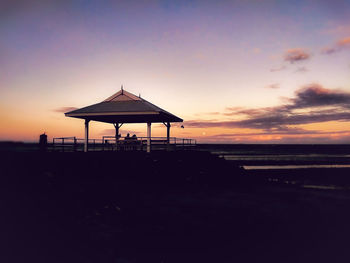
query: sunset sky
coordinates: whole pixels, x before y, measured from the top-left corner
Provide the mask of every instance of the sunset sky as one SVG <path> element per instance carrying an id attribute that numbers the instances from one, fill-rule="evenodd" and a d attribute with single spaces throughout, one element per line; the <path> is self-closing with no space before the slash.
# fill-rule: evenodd
<path id="1" fill-rule="evenodd" d="M 188 1 L 54 1 L 16 1 L 6 0 L 0 3 L 0 140 L 37 141 L 40 133 L 46 132 L 50 140 L 54 137 L 71 136 L 83 137 L 83 120 L 65 117 L 64 112 L 73 107 L 78 108 L 100 102 L 119 90 L 122 84 L 124 89 L 147 100 L 184 119 L 184 130 L 174 124 L 171 136 L 190 138 L 196 138 L 198 142 L 241 143 L 350 143 L 350 1 L 327 0 L 293 1 Z M 113 134 L 115 128 L 110 124 L 92 122 L 90 137 L 95 138 Z M 146 134 L 146 124 L 132 124 L 121 127 L 122 136 L 129 132 L 141 136 Z M 153 136 L 166 136 L 166 129 L 163 125 L 153 124 Z"/>

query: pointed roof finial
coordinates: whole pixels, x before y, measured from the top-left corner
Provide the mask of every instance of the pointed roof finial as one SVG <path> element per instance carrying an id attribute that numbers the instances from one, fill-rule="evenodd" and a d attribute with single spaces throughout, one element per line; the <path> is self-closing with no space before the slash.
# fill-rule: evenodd
<path id="1" fill-rule="evenodd" d="M 141 94 L 139 92 L 139 98 L 141 98 Z"/>
<path id="2" fill-rule="evenodd" d="M 121 94 L 123 94 L 123 85 L 121 85 L 121 92 L 122 90 Z"/>

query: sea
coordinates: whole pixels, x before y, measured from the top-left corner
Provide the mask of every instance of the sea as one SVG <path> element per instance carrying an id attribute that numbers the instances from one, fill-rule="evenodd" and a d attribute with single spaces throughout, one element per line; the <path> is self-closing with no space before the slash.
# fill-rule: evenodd
<path id="1" fill-rule="evenodd" d="M 328 144 L 202 144 L 197 146 L 198 150 L 208 151 L 238 166 L 244 168 L 248 177 L 254 178 L 254 182 L 262 180 L 267 181 L 273 184 L 283 184 L 283 185 L 319 191 L 329 190 L 344 191 L 350 191 L 350 144 L 338 144 L 334 145 Z"/>
<path id="2" fill-rule="evenodd" d="M 247 170 L 258 169 L 295 169 L 318 168 L 350 168 L 350 144 L 267 144 L 200 144 L 197 146 L 198 150 L 209 151 L 212 153 L 229 161 L 234 162 L 242 166 Z"/>

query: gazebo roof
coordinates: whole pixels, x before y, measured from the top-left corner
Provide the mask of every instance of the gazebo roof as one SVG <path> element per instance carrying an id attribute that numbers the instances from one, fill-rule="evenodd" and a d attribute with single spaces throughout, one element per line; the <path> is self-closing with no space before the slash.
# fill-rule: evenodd
<path id="1" fill-rule="evenodd" d="M 65 113 L 66 117 L 72 117 L 103 122 L 112 123 L 136 123 L 159 122 L 182 122 L 183 120 L 151 103 L 142 98 L 128 92 L 122 89 L 102 102 Z"/>

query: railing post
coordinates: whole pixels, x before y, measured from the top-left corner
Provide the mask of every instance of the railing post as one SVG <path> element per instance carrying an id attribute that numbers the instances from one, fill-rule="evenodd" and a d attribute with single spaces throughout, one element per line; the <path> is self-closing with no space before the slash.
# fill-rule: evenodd
<path id="1" fill-rule="evenodd" d="M 88 142 L 89 138 L 88 140 L 89 134 L 89 121 L 91 120 L 85 119 L 85 139 L 84 148 L 84 152 L 87 152 L 88 150 L 88 146 L 89 140 Z"/>
<path id="2" fill-rule="evenodd" d="M 64 138 L 62 138 L 62 150 L 64 153 Z"/>
<path id="3" fill-rule="evenodd" d="M 150 153 L 151 149 L 151 123 L 149 123 L 151 122 L 147 123 L 147 153 Z"/>
<path id="4" fill-rule="evenodd" d="M 170 130 L 171 126 L 170 122 L 167 122 L 167 126 L 166 124 L 167 130 L 167 149 L 169 152 L 170 148 Z"/>
<path id="5" fill-rule="evenodd" d="M 73 146 L 74 152 L 76 152 L 77 145 L 77 141 L 75 136 L 74 139 L 74 148 Z"/>

